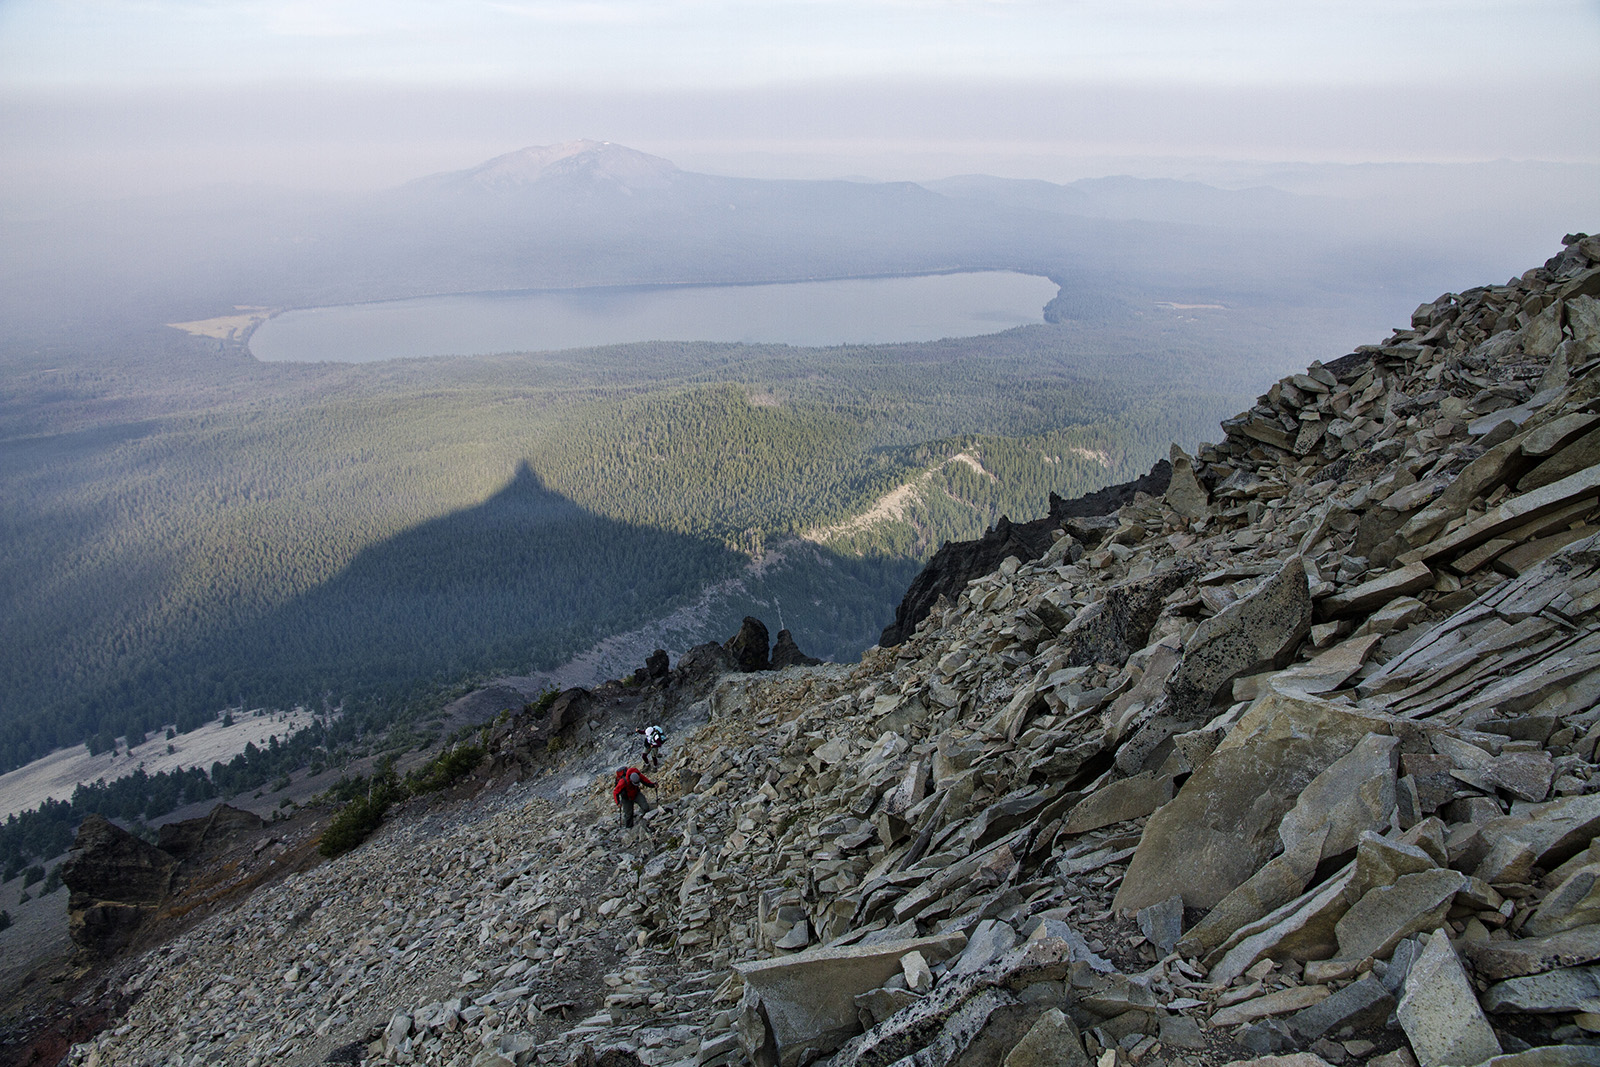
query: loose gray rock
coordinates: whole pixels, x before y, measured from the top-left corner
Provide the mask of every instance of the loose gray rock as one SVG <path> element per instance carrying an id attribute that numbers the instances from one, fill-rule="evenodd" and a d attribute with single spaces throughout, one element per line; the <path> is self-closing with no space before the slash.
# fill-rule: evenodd
<path id="1" fill-rule="evenodd" d="M 1431 937 L 1412 969 L 1396 1014 L 1421 1067 L 1443 1067 L 1447 1065 L 1477 1064 L 1503 1052 L 1448 938 L 1440 932 Z"/>

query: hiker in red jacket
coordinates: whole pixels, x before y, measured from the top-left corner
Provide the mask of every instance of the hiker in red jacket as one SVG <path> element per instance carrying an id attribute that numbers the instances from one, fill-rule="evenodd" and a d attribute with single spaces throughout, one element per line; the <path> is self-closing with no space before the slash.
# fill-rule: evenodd
<path id="1" fill-rule="evenodd" d="M 657 788 L 637 767 L 624 767 L 616 771 L 616 782 L 613 792 L 614 803 L 623 806 L 624 822 L 625 827 L 633 826 L 634 805 L 639 804 L 641 816 L 652 810 L 652 806 L 642 792 L 641 787 Z"/>

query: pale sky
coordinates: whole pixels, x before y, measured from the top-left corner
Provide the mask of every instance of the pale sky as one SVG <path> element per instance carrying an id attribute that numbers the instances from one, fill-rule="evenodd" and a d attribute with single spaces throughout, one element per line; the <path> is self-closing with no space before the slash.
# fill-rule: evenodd
<path id="1" fill-rule="evenodd" d="M 253 81 L 350 79 L 379 82 L 501 84 L 572 88 L 719 87 L 882 77 L 1119 80 L 1220 84 L 1330 84 L 1537 78 L 1594 66 L 1600 34 L 1600 6 L 1581 0 L 1345 0 L 1336 4 L 1280 0 L 527 0 L 5 0 L 0 3 L 0 77 L 12 85 L 234 84 Z"/>
<path id="2" fill-rule="evenodd" d="M 1348 0 L 1336 4 L 1265 0 L 561 0 L 0 0 L 0 188 L 116 177 L 155 188 L 193 182 L 260 180 L 288 185 L 373 186 L 472 163 L 519 146 L 585 137 L 620 141 L 704 170 L 813 177 L 838 172 L 899 179 L 975 170 L 1055 179 L 1191 159 L 1324 162 L 1531 159 L 1600 163 L 1600 0 Z"/>

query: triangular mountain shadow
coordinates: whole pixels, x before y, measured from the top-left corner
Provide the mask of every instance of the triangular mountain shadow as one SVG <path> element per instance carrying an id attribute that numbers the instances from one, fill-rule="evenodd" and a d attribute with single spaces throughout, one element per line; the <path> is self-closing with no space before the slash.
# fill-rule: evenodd
<path id="1" fill-rule="evenodd" d="M 715 541 L 625 523 L 593 514 L 547 487 L 526 463 L 507 485 L 482 504 L 429 521 L 361 551 L 339 575 L 267 617 L 219 639 L 207 658 L 228 698 L 276 702 L 317 697 L 321 692 L 397 692 L 421 683 L 450 682 L 487 671 L 550 667 L 601 637 L 668 609 L 707 583 L 736 571 L 744 558 Z"/>

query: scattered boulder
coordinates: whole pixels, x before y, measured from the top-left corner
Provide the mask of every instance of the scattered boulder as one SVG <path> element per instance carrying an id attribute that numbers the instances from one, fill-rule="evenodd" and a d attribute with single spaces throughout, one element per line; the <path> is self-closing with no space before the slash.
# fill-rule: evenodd
<path id="1" fill-rule="evenodd" d="M 670 657 L 664 649 L 655 649 L 646 659 L 644 665 L 634 671 L 634 680 L 636 684 L 645 685 L 666 680 L 670 675 Z"/>
<path id="2" fill-rule="evenodd" d="M 1485 1010 L 1496 1013 L 1600 1013 L 1600 966 L 1556 968 L 1539 974 L 1508 979 L 1492 985 L 1483 995 L 1482 1002 Z"/>
<path id="3" fill-rule="evenodd" d="M 1043 1013 L 1023 1037 L 1010 1049 L 1000 1067 L 1090 1067 L 1090 1061 L 1084 1049 L 1080 1034 L 1071 1017 L 1058 1008 L 1050 1008 Z"/>
<path id="4" fill-rule="evenodd" d="M 1566 930 L 1552 935 L 1501 941 L 1468 942 L 1462 949 L 1479 978 L 1493 980 L 1541 973 L 1555 968 L 1589 963 L 1600 960 L 1600 924 Z"/>
<path id="5" fill-rule="evenodd" d="M 703 699 L 708 696 L 725 674 L 741 669 L 737 658 L 722 644 L 715 642 L 706 642 L 692 647 L 681 656 L 678 666 L 670 675 L 671 685 L 681 693 L 688 694 L 687 699 L 694 700 Z"/>
<path id="6" fill-rule="evenodd" d="M 1179 893 L 1188 907 L 1210 909 L 1258 871 L 1281 845 L 1277 829 L 1303 789 L 1373 730 L 1387 728 L 1383 721 L 1317 700 L 1269 693 L 1236 725 L 1224 743 L 1196 769 L 1171 802 L 1150 817 L 1113 906 L 1121 911 L 1135 911 Z"/>
<path id="7" fill-rule="evenodd" d="M 808 1055 L 831 1052 L 862 1030 L 854 998 L 880 987 L 901 971 L 901 958 L 919 952 L 924 960 L 943 960 L 966 944 L 966 937 L 956 934 L 839 948 L 813 949 L 800 954 L 744 964 L 735 967 L 745 983 L 738 1030 L 747 1055 L 757 1067 L 795 1067 Z"/>
<path id="8" fill-rule="evenodd" d="M 1467 877 L 1453 870 L 1437 869 L 1399 876 L 1392 884 L 1375 886 L 1362 896 L 1336 924 L 1335 931 L 1339 946 L 1339 957 L 1345 959 L 1386 958 L 1401 940 L 1415 933 L 1435 930 L 1439 928 L 1457 893 L 1467 889 Z"/>

